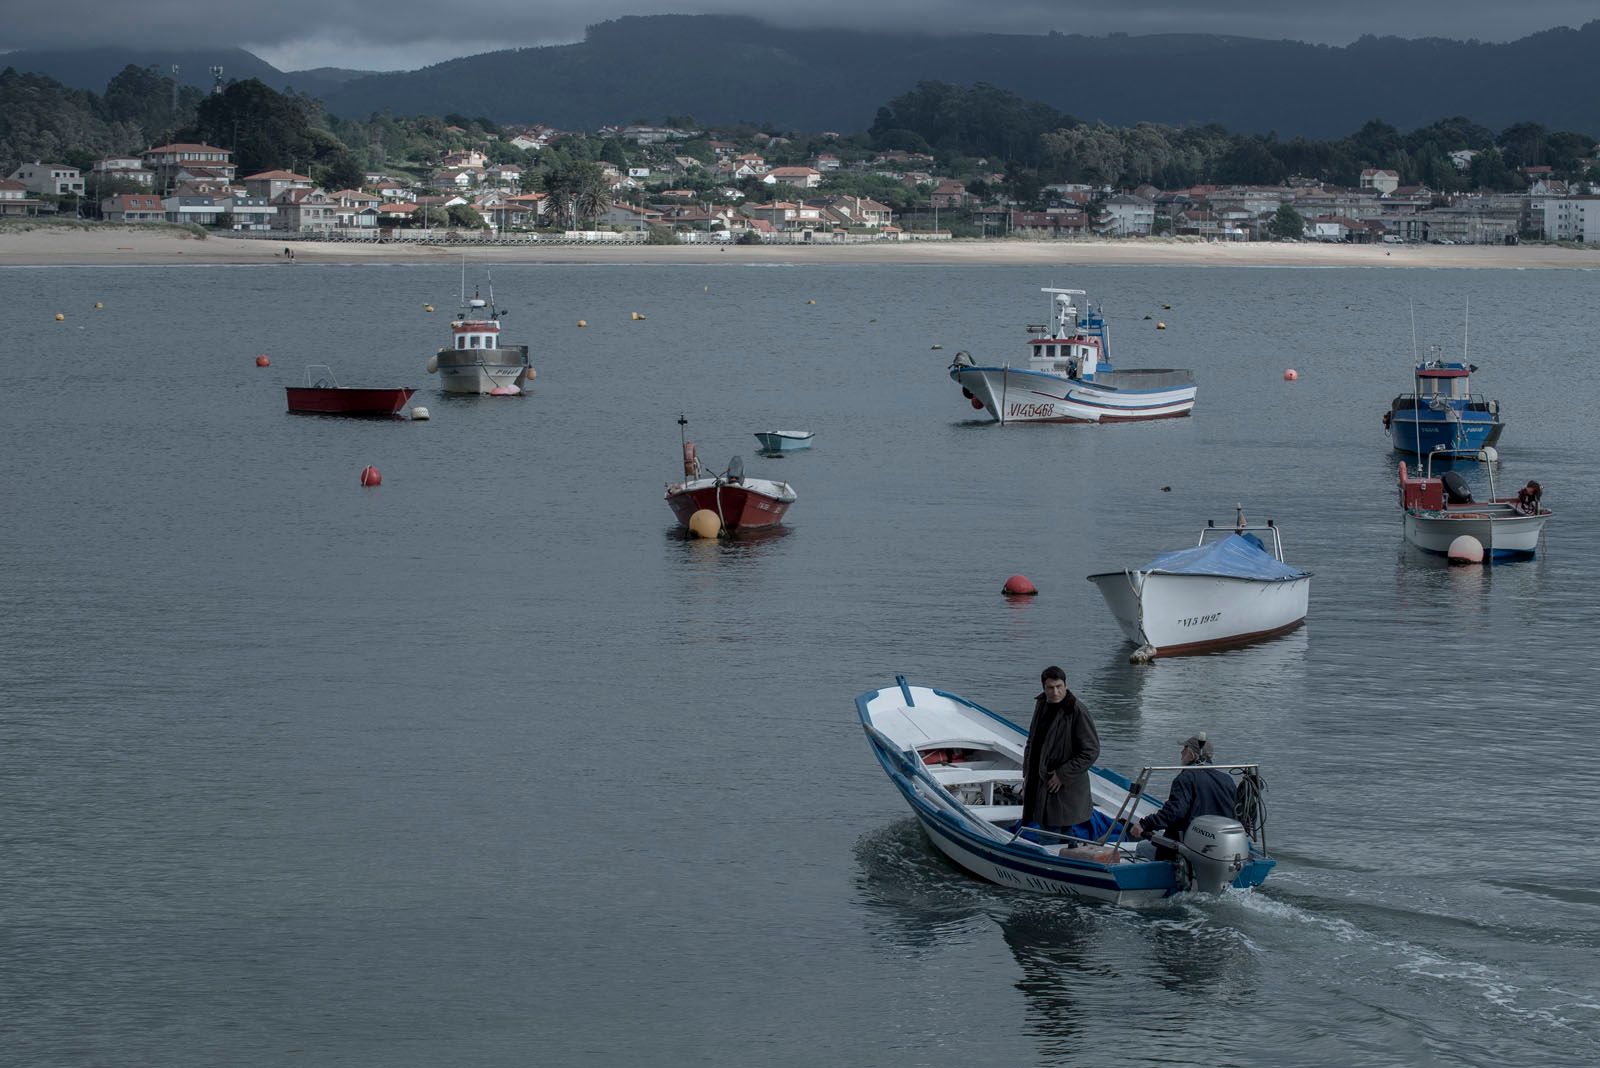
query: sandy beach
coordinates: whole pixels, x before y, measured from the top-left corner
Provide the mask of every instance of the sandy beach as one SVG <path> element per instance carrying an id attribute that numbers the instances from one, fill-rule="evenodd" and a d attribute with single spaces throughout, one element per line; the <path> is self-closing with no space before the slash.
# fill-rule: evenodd
<path id="1" fill-rule="evenodd" d="M 293 242 L 294 263 L 404 263 L 462 259 L 490 263 L 762 263 L 876 264 L 1145 265 L 1194 266 L 1564 269 L 1600 269 L 1600 250 L 1537 245 L 1503 246 L 1410 246 L 1303 243 L 1207 243 L 1160 238 L 1085 242 L 1011 240 L 877 243 L 854 245 L 517 246 L 513 247 Z M 24 266 L 287 263 L 284 241 L 210 236 L 202 239 L 173 232 L 141 232 L 138 228 L 75 229 L 42 227 L 33 229 L 0 229 L 0 266 Z"/>

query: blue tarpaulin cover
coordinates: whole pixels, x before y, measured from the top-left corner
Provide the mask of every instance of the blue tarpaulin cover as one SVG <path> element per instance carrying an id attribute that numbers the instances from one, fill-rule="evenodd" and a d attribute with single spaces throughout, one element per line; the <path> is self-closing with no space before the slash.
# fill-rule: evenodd
<path id="1" fill-rule="evenodd" d="M 1259 546 L 1255 539 L 1234 534 L 1223 539 L 1199 546 L 1161 554 L 1139 570 L 1185 575 L 1214 576 L 1264 580 L 1280 580 L 1304 577 L 1307 573 L 1277 560 Z"/>

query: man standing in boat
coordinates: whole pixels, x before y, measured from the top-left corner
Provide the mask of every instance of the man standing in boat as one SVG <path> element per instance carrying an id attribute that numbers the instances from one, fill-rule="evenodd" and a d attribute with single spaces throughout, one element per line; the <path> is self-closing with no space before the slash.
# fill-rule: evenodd
<path id="1" fill-rule="evenodd" d="M 1024 756 L 1024 823 L 1077 838 L 1094 839 L 1093 810 L 1088 771 L 1099 754 L 1098 732 L 1088 710 L 1069 689 L 1063 669 L 1052 665 L 1042 672 L 1043 692 L 1037 697 Z"/>
<path id="2" fill-rule="evenodd" d="M 1211 815 L 1235 818 L 1237 787 L 1231 774 L 1209 767 L 1214 750 L 1205 733 L 1201 732 L 1185 740 L 1180 756 L 1184 769 L 1175 777 L 1166 804 L 1157 812 L 1130 823 L 1127 828 L 1128 836 L 1136 839 L 1157 831 L 1176 841 L 1180 841 L 1189 824 L 1197 817 Z"/>

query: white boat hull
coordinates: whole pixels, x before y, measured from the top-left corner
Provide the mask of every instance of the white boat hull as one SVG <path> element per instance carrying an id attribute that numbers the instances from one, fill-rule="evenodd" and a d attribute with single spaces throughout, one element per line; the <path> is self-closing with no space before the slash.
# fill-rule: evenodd
<path id="1" fill-rule="evenodd" d="M 1167 656 L 1197 653 L 1265 638 L 1291 630 L 1303 623 L 1308 610 L 1310 577 L 1268 580 L 1215 576 L 1162 574 L 1130 570 L 1091 576 L 1123 632 L 1134 644 L 1154 650 L 1152 655 Z"/>
<path id="2" fill-rule="evenodd" d="M 1472 536 L 1483 546 L 1485 559 L 1531 558 L 1535 555 L 1548 514 L 1524 515 L 1503 506 L 1486 506 L 1482 512 L 1462 511 L 1447 513 L 1407 510 L 1404 514 L 1404 535 L 1407 541 L 1418 548 L 1431 553 L 1447 555 L 1451 543 L 1460 536 Z"/>
<path id="3" fill-rule="evenodd" d="M 526 367 L 522 365 L 477 364 L 453 367 L 441 366 L 438 371 L 442 392 L 454 394 L 488 394 L 497 389 L 514 388 L 520 391 L 522 377 Z"/>
<path id="4" fill-rule="evenodd" d="M 1036 371 L 1004 367 L 965 367 L 952 369 L 951 375 L 997 422 L 1073 422 L 1090 423 L 1136 421 L 1187 416 L 1194 406 L 1197 387 L 1185 372 L 1157 371 L 1129 371 L 1103 372 L 1103 382 L 1094 382 Z"/>

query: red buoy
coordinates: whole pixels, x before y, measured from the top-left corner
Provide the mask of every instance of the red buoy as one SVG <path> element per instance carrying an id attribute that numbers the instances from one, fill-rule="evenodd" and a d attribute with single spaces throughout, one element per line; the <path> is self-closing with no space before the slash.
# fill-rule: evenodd
<path id="1" fill-rule="evenodd" d="M 984 402 L 974 396 L 970 401 L 973 408 L 977 410 L 982 410 L 984 407 Z"/>
<path id="2" fill-rule="evenodd" d="M 380 472 L 375 466 L 368 465 L 367 467 L 363 468 L 359 476 L 360 484 L 365 487 L 373 487 L 381 485 L 382 479 Z"/>
<path id="3" fill-rule="evenodd" d="M 1298 374 L 1296 370 L 1292 368 L 1285 370 L 1283 377 L 1287 381 L 1294 381 L 1298 379 Z"/>
<path id="4" fill-rule="evenodd" d="M 264 354 L 256 356 L 255 362 L 256 366 L 263 368 L 270 366 L 270 360 L 268 356 Z"/>
<path id="5" fill-rule="evenodd" d="M 1010 596 L 1037 596 L 1038 590 L 1026 577 L 1020 574 L 1014 574 L 1007 579 L 1003 587 L 1003 594 Z"/>

